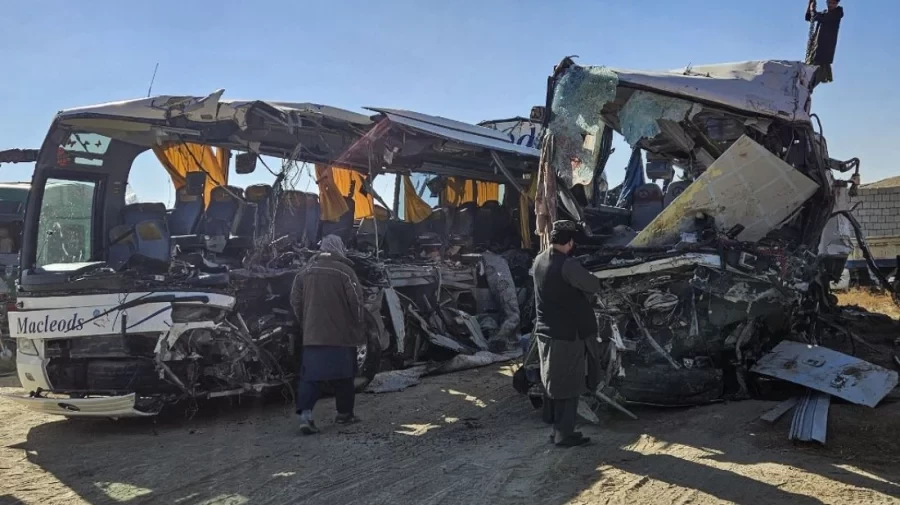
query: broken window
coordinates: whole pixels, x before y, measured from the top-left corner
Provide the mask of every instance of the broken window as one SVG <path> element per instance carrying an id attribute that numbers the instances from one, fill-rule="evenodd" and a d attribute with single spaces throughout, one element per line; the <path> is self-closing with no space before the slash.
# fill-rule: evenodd
<path id="1" fill-rule="evenodd" d="M 96 188 L 96 184 L 92 182 L 75 181 L 51 178 L 46 181 L 43 193 L 38 230 L 37 253 L 37 265 L 41 266 L 88 261 L 92 255 L 92 221 Z"/>

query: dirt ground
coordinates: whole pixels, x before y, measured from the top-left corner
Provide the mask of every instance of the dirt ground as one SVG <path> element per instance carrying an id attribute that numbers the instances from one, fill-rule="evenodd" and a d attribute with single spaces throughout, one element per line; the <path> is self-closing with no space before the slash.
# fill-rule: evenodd
<path id="1" fill-rule="evenodd" d="M 196 417 L 118 421 L 78 421 L 34 414 L 0 398 L 0 504 L 126 503 L 131 504 L 403 504 L 620 504 L 641 503 L 690 504 L 900 504 L 900 397 L 896 391 L 875 410 L 834 401 L 830 410 L 827 446 L 795 445 L 787 440 L 790 413 L 773 426 L 757 419 L 777 402 L 747 401 L 687 409 L 637 410 L 638 422 L 611 413 L 597 426 L 584 426 L 581 430 L 594 439 L 592 445 L 566 450 L 548 444 L 549 429 L 528 402 L 511 388 L 510 367 L 497 366 L 427 379 L 418 386 L 399 393 L 358 396 L 358 412 L 365 422 L 347 428 L 332 425 L 333 401 L 323 400 L 315 413 L 324 432 L 315 437 L 300 437 L 291 407 L 284 403 L 205 406 Z M 899 336 L 897 323 L 886 319 L 862 335 L 880 344 Z M 18 392 L 10 377 L 0 378 L 1 392 Z"/>
<path id="2" fill-rule="evenodd" d="M 37 415 L 0 400 L 0 504 L 110 503 L 158 504 L 284 504 L 291 503 L 392 504 L 474 504 L 478 503 L 607 504 L 624 503 L 853 504 L 900 503 L 900 470 L 896 434 L 900 428 L 900 402 L 890 401 L 874 410 L 838 403 L 831 408 L 828 447 L 794 446 L 787 439 L 790 414 L 771 427 L 756 418 L 775 403 L 752 401 L 676 410 L 638 410 L 639 422 L 610 415 L 600 425 L 581 428 L 595 440 L 592 445 L 563 451 L 548 444 L 548 429 L 526 400 L 511 390 L 508 368 L 495 367 L 432 378 L 406 392 L 359 396 L 358 412 L 365 422 L 345 429 L 331 424 L 332 401 L 324 401 L 316 412 L 324 431 L 316 437 L 300 437 L 290 408 L 280 403 L 205 410 L 191 420 L 75 421 Z"/>

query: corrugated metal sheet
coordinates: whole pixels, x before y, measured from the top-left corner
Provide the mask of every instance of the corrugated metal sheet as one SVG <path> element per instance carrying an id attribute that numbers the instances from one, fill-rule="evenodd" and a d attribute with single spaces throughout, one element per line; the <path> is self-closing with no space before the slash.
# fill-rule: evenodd
<path id="1" fill-rule="evenodd" d="M 830 396 L 821 392 L 807 391 L 800 401 L 795 412 L 789 434 L 789 439 L 806 442 L 816 441 L 822 444 L 826 443 L 828 413 L 830 405 Z"/>

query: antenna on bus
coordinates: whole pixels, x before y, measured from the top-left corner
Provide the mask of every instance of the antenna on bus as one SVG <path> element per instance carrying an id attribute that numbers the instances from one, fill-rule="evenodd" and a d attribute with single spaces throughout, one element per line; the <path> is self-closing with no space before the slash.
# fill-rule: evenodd
<path id="1" fill-rule="evenodd" d="M 159 65 L 158 61 L 155 65 L 154 69 L 148 89 L 147 97 L 149 98 L 151 96 L 152 88 Z"/>

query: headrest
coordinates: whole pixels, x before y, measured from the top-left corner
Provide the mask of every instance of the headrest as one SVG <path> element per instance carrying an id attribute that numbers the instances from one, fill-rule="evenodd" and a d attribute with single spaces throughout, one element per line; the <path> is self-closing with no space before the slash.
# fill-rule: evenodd
<path id="1" fill-rule="evenodd" d="M 123 208 L 129 211 L 134 210 L 144 213 L 165 213 L 166 211 L 165 205 L 163 203 L 155 202 L 147 202 L 143 203 L 135 203 L 127 205 Z"/>
<path id="2" fill-rule="evenodd" d="M 177 201 L 182 202 L 192 202 L 197 201 L 201 199 L 201 195 L 189 194 L 187 186 L 180 188 L 176 191 L 176 197 Z"/>
<path id="3" fill-rule="evenodd" d="M 229 202 L 237 200 L 233 194 L 234 193 L 236 194 L 235 188 L 230 187 L 216 186 L 211 192 L 211 201 L 216 202 Z"/>
<path id="4" fill-rule="evenodd" d="M 141 239 L 149 241 L 162 240 L 164 235 L 164 231 L 160 223 L 153 221 L 144 221 L 137 224 L 135 228 L 138 235 Z"/>
<path id="5" fill-rule="evenodd" d="M 311 194 L 306 193 L 301 191 L 285 191 L 282 196 L 282 200 L 283 200 L 285 204 L 291 207 L 297 207 L 309 204 Z"/>
<path id="6" fill-rule="evenodd" d="M 253 185 L 246 188 L 245 193 L 246 199 L 252 202 L 260 202 L 271 197 L 273 190 L 271 186 L 262 184 L 258 185 Z"/>

